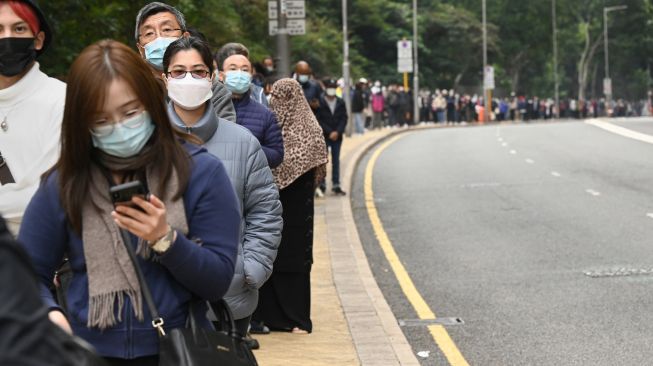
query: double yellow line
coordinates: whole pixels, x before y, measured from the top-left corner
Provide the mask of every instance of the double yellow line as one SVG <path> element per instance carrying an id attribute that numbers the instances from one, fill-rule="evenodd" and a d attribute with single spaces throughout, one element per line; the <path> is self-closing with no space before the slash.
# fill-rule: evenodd
<path id="1" fill-rule="evenodd" d="M 379 156 L 385 149 L 405 135 L 401 134 L 393 137 L 380 145 L 373 153 L 366 167 L 364 181 L 364 195 L 367 211 L 376 237 L 398 281 L 401 288 L 418 315 L 419 319 L 436 319 L 436 315 L 430 308 L 415 286 L 408 273 L 399 258 L 385 230 L 381 221 L 374 201 L 373 186 L 373 176 L 374 168 Z M 450 365 L 455 366 L 467 366 L 469 365 L 451 338 L 445 328 L 441 325 L 430 325 L 428 328 L 434 340 L 447 359 Z"/>

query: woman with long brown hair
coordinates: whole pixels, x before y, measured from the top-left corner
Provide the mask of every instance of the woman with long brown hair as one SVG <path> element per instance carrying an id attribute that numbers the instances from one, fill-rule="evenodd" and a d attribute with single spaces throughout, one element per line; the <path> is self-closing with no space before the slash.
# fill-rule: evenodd
<path id="1" fill-rule="evenodd" d="M 281 79 L 273 85 L 270 106 L 276 115 L 282 131 L 284 146 L 284 161 L 272 171 L 280 191 L 280 197 L 283 209 L 283 228 L 281 241 L 271 277 L 260 290 L 259 306 L 252 317 L 259 327 L 262 322 L 272 330 L 290 331 L 294 333 L 309 333 L 313 330 L 310 315 L 311 299 L 310 290 L 310 274 L 313 261 L 312 251 L 313 237 L 314 192 L 318 182 L 325 176 L 327 157 L 323 133 L 308 103 L 298 82 L 292 79 Z"/>
<path id="2" fill-rule="evenodd" d="M 127 230 L 157 307 L 168 329 L 185 327 L 190 303 L 197 300 L 218 301 L 225 293 L 233 275 L 239 237 L 240 213 L 235 194 L 222 163 L 202 149 L 181 140 L 173 130 L 166 111 L 164 92 L 142 59 L 125 45 L 107 39 L 87 47 L 73 63 L 69 75 L 62 129 L 61 156 L 54 168 L 44 176 L 42 184 L 29 205 L 19 235 L 34 263 L 42 282 L 42 296 L 51 310 L 50 319 L 85 339 L 114 365 L 157 365 L 158 337 L 151 325 L 151 315 L 143 303 L 140 286 L 123 243 L 120 230 Z M 68 308 L 65 317 L 47 289 L 55 270 L 65 254 L 69 257 L 73 275 L 66 297 Z M 132 198 L 131 205 L 113 205 L 109 193 L 110 186 L 140 180 L 151 192 L 150 196 Z M 194 317 L 208 328 L 205 301 L 197 301 Z"/>

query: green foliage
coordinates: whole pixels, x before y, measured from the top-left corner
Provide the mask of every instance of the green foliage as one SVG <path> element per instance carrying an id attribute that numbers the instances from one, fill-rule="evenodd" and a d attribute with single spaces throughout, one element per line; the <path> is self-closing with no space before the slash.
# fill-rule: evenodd
<path id="1" fill-rule="evenodd" d="M 627 4 L 629 10 L 610 13 L 610 69 L 616 96 L 639 98 L 651 85 L 651 72 L 653 61 L 653 3 L 649 0 L 556 0 L 558 17 L 559 71 L 562 96 L 575 97 L 579 95 L 579 66 L 588 34 L 591 41 L 602 41 L 603 6 Z M 489 64 L 494 65 L 498 94 L 514 91 L 547 97 L 553 94 L 553 71 L 551 1 L 487 0 Z M 430 88 L 479 88 L 482 82 L 482 45 L 481 0 L 419 0 L 419 53 L 421 85 Z M 99 39 L 112 38 L 134 46 L 133 32 L 136 12 L 149 1 L 141 0 L 50 0 L 40 2 L 56 31 L 54 44 L 41 61 L 45 70 L 52 75 L 64 77 L 70 64 L 83 48 Z M 353 78 L 364 77 L 386 83 L 401 82 L 401 75 L 396 70 L 396 42 L 404 37 L 412 39 L 412 0 L 348 0 L 350 55 Z M 255 62 L 274 52 L 275 40 L 268 35 L 267 0 L 169 0 L 170 4 L 183 11 L 189 24 L 204 33 L 214 49 L 227 42 L 238 41 L 248 46 Z M 337 78 L 342 72 L 342 9 L 340 0 L 311 0 L 307 2 L 307 35 L 291 37 L 292 63 L 302 59 L 310 63 L 318 77 L 332 76 Z M 586 63 L 587 76 L 586 96 L 600 97 L 604 65 L 602 44 Z"/>

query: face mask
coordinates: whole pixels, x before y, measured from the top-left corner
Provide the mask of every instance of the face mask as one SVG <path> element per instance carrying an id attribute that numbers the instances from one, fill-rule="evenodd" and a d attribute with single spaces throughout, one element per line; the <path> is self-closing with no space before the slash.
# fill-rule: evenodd
<path id="1" fill-rule="evenodd" d="M 304 84 L 308 82 L 309 80 L 309 75 L 299 74 L 298 77 L 298 81 L 302 84 Z"/>
<path id="2" fill-rule="evenodd" d="M 0 74 L 7 77 L 16 76 L 25 70 L 27 66 L 33 62 L 36 58 L 36 51 L 34 47 L 34 38 L 17 38 L 9 37 L 9 38 L 0 38 Z"/>
<path id="3" fill-rule="evenodd" d="M 92 132 L 93 145 L 107 154 L 122 158 L 132 157 L 139 153 L 153 134 L 155 127 L 151 120 L 149 113 L 146 111 L 137 116 L 115 124 L 114 126 L 107 126 L 104 128 L 113 128 L 112 132 L 106 135 L 99 135 Z"/>
<path id="4" fill-rule="evenodd" d="M 327 88 L 326 91 L 326 95 L 329 96 L 335 96 L 336 94 L 336 89 L 334 88 Z"/>
<path id="5" fill-rule="evenodd" d="M 270 73 L 274 71 L 274 67 L 272 66 L 267 66 L 265 67 L 266 71 Z"/>
<path id="6" fill-rule="evenodd" d="M 144 46 L 146 60 L 158 69 L 162 71 L 162 67 L 163 57 L 165 52 L 168 46 L 178 38 L 164 38 L 160 37 Z"/>
<path id="7" fill-rule="evenodd" d="M 225 84 L 228 90 L 236 94 L 244 94 L 249 90 L 251 82 L 251 75 L 250 73 L 238 70 L 233 71 L 227 71 L 225 74 Z"/>
<path id="8" fill-rule="evenodd" d="M 184 78 L 180 79 L 168 78 L 167 88 L 169 98 L 177 105 L 187 110 L 195 110 L 201 106 L 212 97 L 212 84 L 210 80 L 206 78 L 199 79 L 193 78 L 189 71 Z"/>

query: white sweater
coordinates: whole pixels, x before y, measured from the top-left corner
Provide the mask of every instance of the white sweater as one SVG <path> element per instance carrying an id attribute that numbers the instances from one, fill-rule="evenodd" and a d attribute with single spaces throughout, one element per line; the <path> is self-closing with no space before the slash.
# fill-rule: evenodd
<path id="1" fill-rule="evenodd" d="M 19 81 L 11 87 L 0 90 L 0 124 L 6 114 L 8 127 L 7 131 L 0 129 L 0 152 L 5 159 L 16 183 L 0 185 L 0 214 L 6 218 L 20 219 L 40 182 L 40 176 L 56 162 L 60 153 L 60 134 L 65 100 L 66 84 L 41 72 L 38 63 L 34 63 L 30 71 Z"/>

